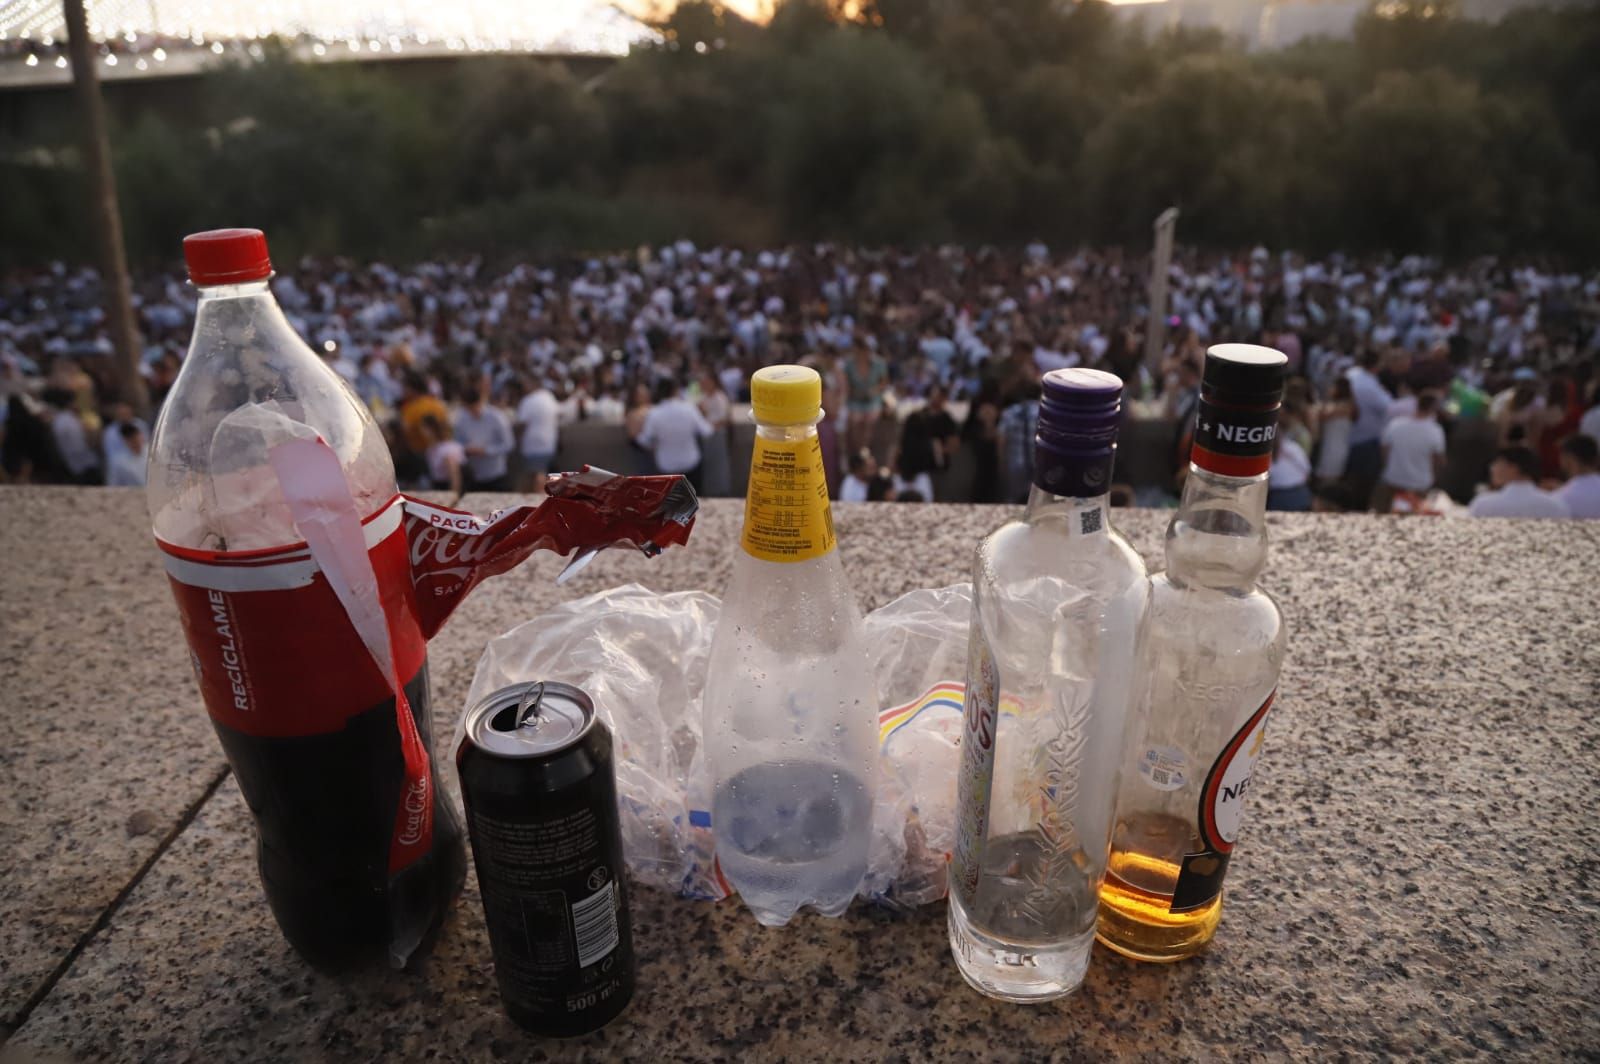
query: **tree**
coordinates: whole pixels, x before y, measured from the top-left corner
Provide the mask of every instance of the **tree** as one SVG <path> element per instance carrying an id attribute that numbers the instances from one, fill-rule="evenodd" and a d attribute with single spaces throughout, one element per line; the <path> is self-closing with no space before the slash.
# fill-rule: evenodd
<path id="1" fill-rule="evenodd" d="M 1329 132 L 1329 117 L 1318 86 L 1256 72 L 1237 56 L 1199 57 L 1171 65 L 1155 84 L 1115 110 L 1088 140 L 1081 170 L 1084 194 L 1092 212 L 1095 234 L 1106 239 L 1143 241 L 1152 218 L 1167 206 L 1180 206 L 1189 238 L 1231 244 L 1255 242 L 1296 243 L 1307 240 L 1328 196 L 1321 163 Z"/>
<path id="2" fill-rule="evenodd" d="M 570 184 L 605 171 L 609 146 L 606 111 L 599 100 L 581 88 L 565 68 L 526 58 L 490 59 L 462 69 L 455 112 L 460 116 L 453 133 L 453 186 L 464 201 L 513 195 L 529 186 L 550 187 Z"/>
<path id="3" fill-rule="evenodd" d="M 1063 64 L 1048 64 L 1029 68 L 1016 79 L 1009 92 L 997 100 L 992 117 L 997 128 L 1015 138 L 1033 160 L 1065 168 L 1074 166 L 1082 154 L 1084 142 L 1113 106 L 1114 96 L 1089 73 Z"/>
<path id="4" fill-rule="evenodd" d="M 1549 102 L 1538 95 L 1511 96 L 1491 94 L 1484 96 L 1479 107 L 1486 130 L 1486 156 L 1480 164 L 1494 190 L 1492 211 L 1479 221 L 1472 240 L 1478 249 L 1510 254 L 1556 250 L 1581 259 L 1600 243 L 1600 184 L 1596 180 L 1596 163 L 1569 144 Z"/>
<path id="5" fill-rule="evenodd" d="M 1372 90 L 1350 108 L 1339 142 L 1336 167 L 1343 196 L 1343 212 L 1351 236 L 1368 246 L 1442 252 L 1473 251 L 1494 211 L 1498 191 L 1493 177 L 1483 166 L 1491 132 L 1476 87 L 1439 69 L 1421 73 L 1391 72 L 1381 74 Z"/>
<path id="6" fill-rule="evenodd" d="M 841 29 L 831 33 L 779 71 L 764 122 L 771 191 L 791 232 L 798 236 L 853 235 L 871 241 L 932 241 L 951 235 L 946 209 L 972 171 L 975 155 L 989 135 L 979 105 L 971 95 L 953 89 L 936 77 L 911 49 L 882 35 Z"/>
<path id="7" fill-rule="evenodd" d="M 64 13 L 69 35 L 68 47 L 82 126 L 84 163 L 91 189 L 91 217 L 100 271 L 102 292 L 113 348 L 112 390 L 116 398 L 143 412 L 148 410 L 148 395 L 140 369 L 142 348 L 133 312 L 120 215 L 101 98 L 83 0 L 64 0 Z"/>
<path id="8" fill-rule="evenodd" d="M 608 246 L 682 232 L 703 240 L 791 240 L 824 235 L 859 241 L 1146 240 L 1151 217 L 1170 204 L 1183 207 L 1185 240 L 1469 254 L 1562 251 L 1592 262 L 1600 249 L 1600 5 L 1519 11 L 1494 24 L 1437 15 L 1430 0 L 1389 3 L 1359 20 L 1354 40 L 1311 40 L 1281 52 L 1247 53 L 1212 29 L 1148 32 L 1094 0 L 783 0 L 767 26 L 743 19 L 716 3 L 692 0 L 657 10 L 661 42 L 642 45 L 589 81 L 534 57 L 470 58 L 456 63 L 302 64 L 269 43 L 267 60 L 195 79 L 176 94 L 113 84 L 116 181 L 135 210 L 122 220 L 129 251 L 171 261 L 185 231 L 234 223 L 269 227 L 281 259 L 305 250 L 391 256 L 463 250 Z M 71 150 L 57 131 L 73 127 L 50 94 L 19 94 L 19 114 L 0 134 L 0 258 L 9 263 L 75 255 L 111 230 L 70 205 L 95 175 L 92 149 Z"/>
<path id="9" fill-rule="evenodd" d="M 216 200 L 234 218 L 247 219 L 296 238 L 275 241 L 291 252 L 297 245 L 357 255 L 408 249 L 417 219 L 439 208 L 448 191 L 444 178 L 460 116 L 435 112 L 436 95 L 424 86 L 406 82 L 375 69 L 298 64 L 280 53 L 248 67 L 230 69 L 208 77 L 212 150 L 205 160 L 186 160 L 184 165 L 206 165 Z"/>

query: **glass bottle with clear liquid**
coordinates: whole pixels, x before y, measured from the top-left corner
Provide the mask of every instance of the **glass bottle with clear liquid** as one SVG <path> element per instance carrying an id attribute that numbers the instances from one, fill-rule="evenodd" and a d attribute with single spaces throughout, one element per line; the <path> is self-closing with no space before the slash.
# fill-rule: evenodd
<path id="1" fill-rule="evenodd" d="M 1179 509 L 1166 532 L 1166 570 L 1153 578 L 1143 688 L 1136 697 L 1140 734 L 1131 740 L 1121 779 L 1109 870 L 1102 888 L 1098 936 L 1108 947 L 1135 959 L 1170 962 L 1196 954 L 1211 940 L 1220 922 L 1223 885 L 1284 658 L 1285 632 L 1278 606 L 1254 584 L 1267 559 L 1266 498 L 1286 357 L 1270 348 L 1224 343 L 1207 351 L 1191 464 Z"/>
<path id="2" fill-rule="evenodd" d="M 1074 991 L 1084 978 L 1095 932 L 1096 897 L 1105 868 L 1139 637 L 1149 594 L 1145 568 L 1137 552 L 1110 527 L 1108 494 L 1122 390 L 1120 378 L 1098 371 L 1068 368 L 1045 375 L 1035 449 L 1034 484 L 1025 513 L 988 537 L 977 549 L 957 811 L 957 842 L 950 869 L 949 934 L 956 963 L 969 983 L 989 996 L 1020 1002 L 1048 1001 Z"/>
<path id="3" fill-rule="evenodd" d="M 876 784 L 878 703 L 874 678 L 861 633 L 861 614 L 837 553 L 818 433 L 822 381 L 814 370 L 796 365 L 760 369 L 752 378 L 752 404 L 757 423 L 741 547 L 723 604 L 709 659 L 704 704 L 704 738 L 714 786 L 712 824 L 720 869 L 761 924 L 781 927 L 804 905 L 831 917 L 845 911 L 866 870 Z"/>

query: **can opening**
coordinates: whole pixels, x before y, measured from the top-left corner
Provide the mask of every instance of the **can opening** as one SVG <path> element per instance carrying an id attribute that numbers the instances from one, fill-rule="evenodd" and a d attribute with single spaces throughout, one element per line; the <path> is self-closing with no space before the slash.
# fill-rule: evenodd
<path id="1" fill-rule="evenodd" d="M 517 704 L 505 708 L 496 713 L 490 721 L 490 727 L 499 732 L 513 732 L 525 726 L 537 727 L 542 703 L 545 692 L 545 684 L 540 682 L 529 686 Z"/>

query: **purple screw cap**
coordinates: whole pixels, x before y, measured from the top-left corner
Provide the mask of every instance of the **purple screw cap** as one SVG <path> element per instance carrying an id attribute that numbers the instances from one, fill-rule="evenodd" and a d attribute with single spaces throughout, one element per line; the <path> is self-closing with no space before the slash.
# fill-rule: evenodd
<path id="1" fill-rule="evenodd" d="M 1035 445 L 1035 485 L 1059 496 L 1088 497 L 1103 495 L 1109 488 L 1121 415 L 1122 380 L 1111 373 L 1082 368 L 1053 369 L 1044 376 Z"/>

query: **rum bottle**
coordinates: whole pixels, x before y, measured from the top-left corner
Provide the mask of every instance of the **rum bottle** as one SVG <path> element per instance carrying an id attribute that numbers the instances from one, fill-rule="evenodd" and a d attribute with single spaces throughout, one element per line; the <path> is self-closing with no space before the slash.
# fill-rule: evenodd
<path id="1" fill-rule="evenodd" d="M 1260 754 L 1284 655 L 1285 633 L 1278 606 L 1255 584 L 1267 558 L 1266 501 L 1286 360 L 1279 351 L 1247 344 L 1221 344 L 1207 350 L 1190 465 L 1179 508 L 1166 533 L 1166 570 L 1153 578 L 1137 729 L 1122 772 L 1108 873 L 1100 890 L 1099 940 L 1135 960 L 1172 961 L 1194 955 L 1211 940 L 1220 920 L 1224 881 L 1238 836 L 1254 766 Z"/>

